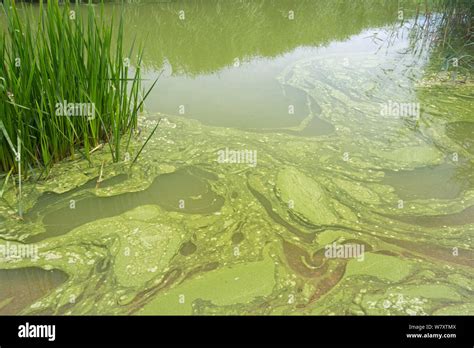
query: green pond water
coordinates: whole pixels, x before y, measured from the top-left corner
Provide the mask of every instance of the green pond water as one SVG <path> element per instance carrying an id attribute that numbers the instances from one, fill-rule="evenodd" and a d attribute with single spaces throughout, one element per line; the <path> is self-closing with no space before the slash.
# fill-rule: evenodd
<path id="1" fill-rule="evenodd" d="M 0 203 L 0 314 L 156 314 L 381 315 L 474 314 L 474 135 L 472 83 L 427 83 L 440 66 L 426 46 L 415 54 L 410 33 L 415 12 L 406 1 L 404 23 L 399 22 L 397 1 L 204 1 L 132 4 L 125 7 L 126 48 L 135 40 L 145 41 L 145 88 L 160 76 L 157 86 L 148 97 L 140 123 L 140 134 L 133 139 L 130 153 L 114 165 L 107 147 L 95 152 L 91 163 L 75 157 L 57 164 L 48 176 L 35 182 L 35 172 L 23 187 L 24 219 L 16 218 L 17 192 L 11 184 Z M 359 258 L 343 255 L 332 257 L 325 252 L 332 245 L 364 248 Z M 402 115 L 382 111 L 386 105 L 412 103 L 419 105 L 418 114 Z M 129 158 L 134 157 L 159 119 L 160 125 L 131 170 Z M 36 249 L 35 257 L 15 257 L 13 250 Z M 117 5 L 107 4 L 104 9 L 105 20 L 118 13 Z"/>

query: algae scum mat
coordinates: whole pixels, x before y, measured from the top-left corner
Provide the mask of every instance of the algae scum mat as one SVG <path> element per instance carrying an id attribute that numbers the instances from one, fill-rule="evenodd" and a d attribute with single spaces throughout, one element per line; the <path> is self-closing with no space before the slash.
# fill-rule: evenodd
<path id="1" fill-rule="evenodd" d="M 176 314 L 391 315 L 474 314 L 474 161 L 473 82 L 459 83 L 434 70 L 428 50 L 422 56 L 410 50 L 409 22 L 398 25 L 395 40 L 388 34 L 396 20 L 396 9 L 361 1 L 357 8 L 334 7 L 315 1 L 295 6 L 295 21 L 288 23 L 288 2 L 262 5 L 258 2 L 197 6 L 184 3 L 129 6 L 126 19 L 134 34 L 148 35 L 148 74 L 151 79 L 164 69 L 163 77 L 149 98 L 133 148 L 137 152 L 160 118 L 159 126 L 132 169 L 127 161 L 112 165 L 107 145 L 95 153 L 91 163 L 79 158 L 66 160 L 56 165 L 46 179 L 23 183 L 24 220 L 16 218 L 16 189 L 11 185 L 0 204 L 0 314 Z M 236 11 L 249 11 L 241 14 L 240 19 L 230 15 Z M 413 106 L 402 113 L 399 109 L 406 104 Z M 178 18 L 182 7 L 187 19 Z"/>

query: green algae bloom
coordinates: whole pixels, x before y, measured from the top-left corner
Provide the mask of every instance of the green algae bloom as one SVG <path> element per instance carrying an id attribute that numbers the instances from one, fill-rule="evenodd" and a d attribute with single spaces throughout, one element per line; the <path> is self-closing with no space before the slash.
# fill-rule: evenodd
<path id="1" fill-rule="evenodd" d="M 208 5 L 193 6 L 186 3 L 129 5 L 127 19 L 138 26 L 138 36 L 150 31 L 155 40 L 143 59 L 150 82 L 162 68 L 166 71 L 137 122 L 139 131 L 119 152 L 130 156 L 115 163 L 107 146 L 97 150 L 89 160 L 71 157 L 53 166 L 46 178 L 24 182 L 24 219 L 17 219 L 14 209 L 18 195 L 11 178 L 0 203 L 0 245 L 35 248 L 35 257 L 16 257 L 15 252 L 0 248 L 0 313 L 12 314 L 213 315 L 474 315 L 474 272 L 473 268 L 474 206 L 473 90 L 469 69 L 458 71 L 466 76 L 465 83 L 435 75 L 439 62 L 430 48 L 414 52 L 411 32 L 416 9 L 407 8 L 408 21 L 397 23 L 396 8 L 382 1 L 341 2 L 339 7 L 316 1 L 300 1 L 301 17 L 288 29 L 287 2 L 217 3 L 223 13 Z M 219 153 L 226 150 L 258 153 L 256 163 L 246 162 L 244 156 L 237 161 L 219 161 Z M 245 14 L 248 31 L 235 19 L 221 20 L 228 13 Z M 412 105 L 417 112 L 400 115 L 393 106 Z M 182 5 L 187 16 L 186 27 L 176 15 Z M 269 28 L 271 40 L 259 38 L 260 28 Z M 130 163 L 157 126 L 133 167 Z M 25 286 L 43 285 L 25 298 Z M 209 39 L 213 27 L 221 52 Z M 118 9 L 111 4 L 105 7 L 106 17 Z M 266 16 L 255 18 L 257 11 L 265 11 Z M 156 29 L 167 25 L 167 35 Z M 398 33 L 392 43 L 389 33 Z M 130 31 L 124 38 L 134 41 Z M 330 248 L 340 251 L 330 256 Z"/>

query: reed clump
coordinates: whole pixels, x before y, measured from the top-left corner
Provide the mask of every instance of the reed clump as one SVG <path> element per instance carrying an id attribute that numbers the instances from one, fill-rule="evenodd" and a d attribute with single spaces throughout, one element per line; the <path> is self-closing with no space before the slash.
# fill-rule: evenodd
<path id="1" fill-rule="evenodd" d="M 54 163 L 66 157 L 79 153 L 89 160 L 93 149 L 103 143 L 109 144 L 114 162 L 121 160 L 123 149 L 128 147 L 132 133 L 136 126 L 138 113 L 143 101 L 141 90 L 141 64 L 143 49 L 139 48 L 131 64 L 134 45 L 124 54 L 123 40 L 124 30 L 122 17 L 117 23 L 101 20 L 95 11 L 103 11 L 100 6 L 70 4 L 68 0 L 61 5 L 54 0 L 34 6 L 28 5 L 15 5 L 14 1 L 4 0 L 2 18 L 6 21 L 5 29 L 0 34 L 0 172 L 18 172 L 19 167 L 30 168 L 37 167 L 48 169 Z M 88 11 L 82 15 L 76 6 L 88 6 Z"/>

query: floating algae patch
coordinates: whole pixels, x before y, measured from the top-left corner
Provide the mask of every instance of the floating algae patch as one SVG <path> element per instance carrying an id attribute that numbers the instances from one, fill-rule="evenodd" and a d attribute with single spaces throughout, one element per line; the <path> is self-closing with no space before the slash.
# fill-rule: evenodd
<path id="1" fill-rule="evenodd" d="M 281 199 L 287 204 L 293 207 L 294 212 L 301 215 L 303 219 L 308 220 L 315 224 L 330 224 L 338 221 L 331 209 L 331 201 L 326 197 L 326 193 L 321 185 L 296 169 L 291 167 L 287 167 L 279 172 L 276 185 Z"/>
<path id="2" fill-rule="evenodd" d="M 54 289 L 65 282 L 68 278 L 67 274 L 59 270 L 45 270 L 41 268 L 33 267 L 25 267 L 27 268 L 9 269 L 4 269 L 0 270 L 0 315 L 7 315 L 18 314 L 24 309 L 52 291 Z"/>
<path id="3" fill-rule="evenodd" d="M 380 204 L 380 199 L 377 193 L 371 190 L 371 188 L 367 185 L 363 185 L 359 182 L 357 182 L 335 178 L 331 181 L 336 184 L 338 188 L 342 189 L 354 199 L 356 199 L 361 202 L 365 204 Z"/>
<path id="4" fill-rule="evenodd" d="M 471 303 L 461 304 L 446 306 L 437 310 L 432 314 L 434 315 L 473 315 L 474 313 L 474 302 Z"/>
<path id="5" fill-rule="evenodd" d="M 434 285 L 432 281 L 428 284 L 417 279 L 416 283 L 408 284 L 402 284 L 379 291 L 374 291 L 366 295 L 362 301 L 361 306 L 365 308 L 367 314 L 384 315 L 390 314 L 395 315 L 416 315 L 439 314 L 435 312 L 441 307 L 445 307 L 462 302 L 470 302 L 469 295 L 463 296 L 453 287 L 443 284 L 438 281 Z"/>
<path id="6" fill-rule="evenodd" d="M 443 299 L 455 301 L 460 301 L 462 298 L 458 292 L 452 287 L 442 284 L 418 284 L 420 285 L 405 286 L 403 293 L 409 296 L 425 298 L 432 299 Z"/>
<path id="7" fill-rule="evenodd" d="M 428 164 L 436 164 L 440 163 L 443 159 L 443 154 L 435 148 L 431 146 L 406 146 L 396 149 L 392 149 L 389 151 L 378 152 L 379 156 L 384 159 L 398 162 L 402 168 L 405 167 L 412 168 L 422 166 Z"/>
<path id="8" fill-rule="evenodd" d="M 297 228 L 282 218 L 278 213 L 273 210 L 272 204 L 264 195 L 255 189 L 248 183 L 248 189 L 257 200 L 263 207 L 270 218 L 276 223 L 282 226 L 292 233 L 296 236 L 304 240 L 309 241 L 313 240 L 314 236 L 313 234 L 307 233 Z"/>
<path id="9" fill-rule="evenodd" d="M 35 264 L 46 269 L 61 269 L 70 275 L 69 281 L 56 291 L 38 301 L 26 313 L 30 314 L 45 313 L 66 314 L 127 314 L 130 310 L 128 304 L 149 286 L 159 284 L 173 268 L 173 258 L 179 254 L 179 247 L 186 237 L 184 233 L 187 227 L 182 221 L 187 221 L 185 215 L 166 211 L 155 205 L 147 205 L 138 207 L 120 215 L 91 222 L 79 227 L 64 235 L 46 240 L 40 243 L 40 252 Z M 31 265 L 31 260 L 18 260 L 21 265 Z M 13 260 L 7 267 L 18 266 Z M 71 296 L 75 301 L 70 302 Z"/>
<path id="10" fill-rule="evenodd" d="M 138 314 L 147 315 L 168 315 L 189 314 L 193 314 L 193 302 L 199 299 L 210 301 L 217 306 L 224 306 L 234 304 L 245 304 L 260 296 L 268 296 L 272 291 L 275 284 L 274 261 L 269 257 L 261 261 L 239 264 L 211 271 L 188 280 L 174 288 L 159 295 L 142 309 Z"/>
<path id="11" fill-rule="evenodd" d="M 124 214 L 123 217 L 126 221 L 122 224 L 128 228 L 116 252 L 113 267 L 115 278 L 119 284 L 129 287 L 139 287 L 146 282 L 162 273 L 168 266 L 170 261 L 177 253 L 181 240 L 179 233 L 174 227 L 161 222 L 155 221 L 160 212 L 156 207 L 150 206 L 142 206 Z"/>
<path id="12" fill-rule="evenodd" d="M 412 267 L 409 261 L 399 259 L 401 258 L 371 253 L 365 253 L 363 261 L 352 260 L 347 264 L 345 276 L 347 277 L 352 276 L 371 276 L 390 281 L 395 282 L 402 280 L 410 274 Z"/>
<path id="13" fill-rule="evenodd" d="M 78 196 L 72 209 L 69 200 L 55 210 L 45 215 L 42 221 L 45 226 L 46 232 L 38 235 L 34 235 L 26 239 L 27 242 L 37 242 L 49 238 L 61 235 L 83 224 L 100 219 L 119 215 L 136 207 L 144 205 L 157 204 L 166 210 L 194 214 L 204 214 L 216 212 L 223 206 L 224 199 L 215 193 L 202 173 L 204 171 L 191 168 L 184 168 L 175 172 L 158 176 L 146 190 L 136 192 L 132 192 L 106 197 L 98 197 L 90 193 Z M 35 211 L 41 210 L 38 206 Z"/>

